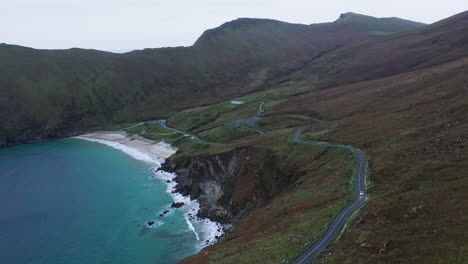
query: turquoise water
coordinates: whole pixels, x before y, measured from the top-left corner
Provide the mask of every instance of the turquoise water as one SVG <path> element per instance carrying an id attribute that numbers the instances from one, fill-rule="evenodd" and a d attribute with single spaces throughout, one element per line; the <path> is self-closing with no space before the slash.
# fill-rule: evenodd
<path id="1" fill-rule="evenodd" d="M 196 238 L 193 232 L 189 230 L 182 212 L 173 209 L 167 217 L 158 218 L 160 212 L 169 208 L 173 200 L 167 192 L 165 183 L 159 180 L 152 179 L 151 165 L 134 159 L 124 153 L 101 144 L 77 139 L 66 139 L 43 143 L 21 145 L 0 150 L 0 263 L 17 264 L 30 263 L 65 264 L 102 263 L 117 264 L 121 263 L 156 264 L 174 263 L 189 255 L 197 253 Z M 160 226 L 150 229 L 145 228 L 145 223 L 150 220 L 155 220 Z"/>

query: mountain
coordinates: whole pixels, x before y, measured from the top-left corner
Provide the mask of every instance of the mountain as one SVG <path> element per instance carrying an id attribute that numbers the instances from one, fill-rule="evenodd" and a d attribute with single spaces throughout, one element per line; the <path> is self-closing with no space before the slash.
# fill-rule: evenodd
<path id="1" fill-rule="evenodd" d="M 301 135 L 301 140 L 353 146 L 364 152 L 367 158 L 366 189 L 369 199 L 347 222 L 345 227 L 327 248 L 319 254 L 316 262 L 325 264 L 350 263 L 463 263 L 466 258 L 466 223 L 468 181 L 466 156 L 468 97 L 467 81 L 468 61 L 467 56 L 440 65 L 381 78 L 322 89 L 305 90 L 293 84 L 250 96 L 256 98 L 249 111 L 223 109 L 219 105 L 188 110 L 169 118 L 170 124 L 180 127 L 188 123 L 193 127 L 189 132 L 216 142 L 231 137 L 232 146 L 193 150 L 178 144 L 182 152 L 167 162 L 174 165 L 180 187 L 186 193 L 199 197 L 204 213 L 210 210 L 235 222 L 234 229 L 222 241 L 183 261 L 187 264 L 217 263 L 222 264 L 251 263 L 287 263 L 320 237 L 330 224 L 331 220 L 352 198 L 354 173 L 358 163 L 350 151 L 321 145 L 305 146 L 291 141 L 298 128 L 305 128 Z M 223 123 L 252 115 L 258 107 L 263 101 L 265 111 L 255 128 L 262 130 L 265 134 L 248 134 L 246 130 L 223 132 Z M 314 122 L 304 117 L 319 117 L 324 123 Z"/>
<path id="2" fill-rule="evenodd" d="M 379 19 L 347 12 L 331 23 L 300 25 L 265 19 L 241 18 L 206 31 L 191 47 L 180 48 L 149 49 L 122 54 L 76 49 L 61 51 L 36 50 L 8 45 L 0 46 L 0 132 L 4 144 L 64 135 L 84 129 L 97 129 L 99 124 L 167 117 L 167 125 L 190 133 L 205 141 L 230 144 L 208 146 L 153 124 L 133 125 L 126 132 L 157 140 L 163 138 L 179 150 L 165 162 L 165 169 L 177 172 L 177 190 L 198 199 L 201 208 L 198 215 L 233 225 L 229 233 L 218 243 L 186 259 L 182 263 L 284 263 L 293 259 L 322 234 L 332 219 L 353 197 L 353 179 L 358 161 L 350 150 L 323 144 L 315 145 L 301 144 L 293 140 L 299 130 L 301 140 L 357 147 L 367 156 L 366 175 L 368 201 L 347 222 L 346 227 L 319 256 L 319 263 L 466 263 L 467 165 L 466 158 L 468 44 L 468 11 L 432 24 L 424 25 L 395 18 Z M 229 124 L 256 115 L 262 118 L 256 124 L 234 127 Z M 229 103 L 234 97 L 245 102 L 242 106 Z"/>
<path id="3" fill-rule="evenodd" d="M 372 32 L 372 33 L 384 35 L 411 30 L 418 26 L 424 26 L 424 24 L 398 18 L 394 17 L 388 18 L 377 18 L 369 16 L 349 12 L 341 14 L 339 18 L 335 23 L 343 25 L 348 25 L 354 28 L 359 28 L 364 32 Z"/>
<path id="4" fill-rule="evenodd" d="M 417 22 L 397 23 L 392 20 L 361 16 L 365 19 L 340 19 L 332 23 L 308 25 L 293 24 L 272 20 L 243 18 L 228 22 L 217 28 L 208 30 L 190 47 L 148 49 L 121 54 L 80 49 L 60 50 L 40 50 L 4 44 L 0 45 L 0 128 L 0 145 L 61 136 L 86 128 L 96 127 L 105 123 L 145 120 L 162 117 L 180 109 L 209 104 L 239 95 L 270 88 L 265 81 L 292 71 L 334 49 L 377 37 L 383 33 L 388 34 L 423 27 Z"/>
<path id="5" fill-rule="evenodd" d="M 339 47 L 266 81 L 270 89 L 245 96 L 246 106 L 233 107 L 226 103 L 185 110 L 168 118 L 168 124 L 201 137 L 205 140 L 233 144 L 216 148 L 184 147 L 183 139 L 173 141 L 182 151 L 169 159 L 167 167 L 176 170 L 180 190 L 200 198 L 202 213 L 220 221 L 234 221 L 234 228 L 222 241 L 183 261 L 188 264 L 209 263 L 231 264 L 242 263 L 288 263 L 324 235 L 332 220 L 352 199 L 353 183 L 358 161 L 350 151 L 322 144 L 305 146 L 292 140 L 302 127 L 301 140 L 357 147 L 367 156 L 366 175 L 368 201 L 346 222 L 346 226 L 314 262 L 322 263 L 466 263 L 466 245 L 468 182 L 466 155 L 468 99 L 468 35 L 468 11 L 422 28 L 355 42 Z M 255 115 L 261 104 L 263 108 L 262 119 L 254 126 L 265 133 L 261 135 L 241 128 L 237 130 L 226 125 L 234 120 Z"/>
<path id="6" fill-rule="evenodd" d="M 360 81 L 385 77 L 404 72 L 413 71 L 445 63 L 468 55 L 466 45 L 468 38 L 466 31 L 468 16 L 468 11 L 425 27 L 402 33 L 385 36 L 379 38 L 350 45 L 332 51 L 323 56 L 312 61 L 306 66 L 301 68 L 296 74 L 296 78 L 300 79 L 304 78 L 317 80 L 316 85 L 320 87 L 330 87 Z M 284 78 L 294 78 L 294 75 L 281 77 Z"/>

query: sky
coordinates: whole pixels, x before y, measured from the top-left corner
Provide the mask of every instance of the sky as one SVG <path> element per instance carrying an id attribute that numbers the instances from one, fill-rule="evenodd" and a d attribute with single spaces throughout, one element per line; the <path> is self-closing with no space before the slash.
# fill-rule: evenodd
<path id="1" fill-rule="evenodd" d="M 0 42 L 42 49 L 63 49 L 75 47 L 121 52 L 136 49 L 192 45 L 205 29 L 217 27 L 223 23 L 241 17 L 270 18 L 288 22 L 308 24 L 335 21 L 341 13 L 352 12 L 379 17 L 398 17 L 419 22 L 432 23 L 461 12 L 468 10 L 468 0 L 394 0 L 390 1 L 368 0 L 211 0 L 45 0 L 0 0 Z"/>

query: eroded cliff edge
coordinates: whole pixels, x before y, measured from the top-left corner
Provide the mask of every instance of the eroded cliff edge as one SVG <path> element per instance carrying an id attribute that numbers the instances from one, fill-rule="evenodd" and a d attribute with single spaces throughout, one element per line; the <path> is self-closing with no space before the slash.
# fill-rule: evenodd
<path id="1" fill-rule="evenodd" d="M 287 173 L 276 166 L 278 160 L 273 154 L 250 147 L 236 149 L 223 153 L 205 156 L 196 156 L 180 158 L 175 160 L 169 159 L 160 169 L 176 173 L 176 191 L 198 200 L 200 204 L 199 217 L 207 218 L 225 224 L 233 223 L 241 216 L 243 212 L 251 208 L 265 205 L 278 193 L 288 186 L 291 181 L 286 177 Z"/>

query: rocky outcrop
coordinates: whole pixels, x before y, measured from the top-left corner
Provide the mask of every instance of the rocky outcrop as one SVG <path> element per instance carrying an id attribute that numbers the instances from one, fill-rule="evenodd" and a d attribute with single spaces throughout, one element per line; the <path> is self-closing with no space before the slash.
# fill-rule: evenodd
<path id="1" fill-rule="evenodd" d="M 220 222 L 228 222 L 242 210 L 238 204 L 233 203 L 231 198 L 233 192 L 232 187 L 239 173 L 245 165 L 252 153 L 247 149 L 239 149 L 234 151 L 217 155 L 205 157 L 192 157 L 176 161 L 169 161 L 165 163 L 161 169 L 166 171 L 175 172 L 177 176 L 176 181 L 177 182 L 176 191 L 189 196 L 200 201 L 200 209 L 197 216 L 203 217 L 207 217 Z"/>
<path id="2" fill-rule="evenodd" d="M 199 201 L 200 205 L 200 209 L 197 216 L 204 218 L 208 218 L 221 223 L 232 223 L 246 209 L 252 206 L 263 205 L 267 203 L 276 192 L 283 188 L 273 187 L 279 185 L 273 181 L 286 177 L 274 177 L 280 175 L 284 175 L 280 170 L 275 168 L 275 158 L 258 152 L 252 148 L 241 148 L 223 153 L 210 156 L 197 156 L 184 158 L 176 160 L 168 160 L 161 168 L 163 170 L 176 173 L 176 191 L 181 193 Z M 265 178 L 272 179 L 272 182 L 265 183 Z"/>
<path id="3" fill-rule="evenodd" d="M 182 202 L 173 202 L 171 206 L 171 208 L 179 208 L 183 206 L 185 204 Z"/>
<path id="4" fill-rule="evenodd" d="M 159 217 L 163 217 L 167 215 L 169 212 L 169 210 L 167 210 L 163 211 L 160 215 L 159 213 Z"/>

